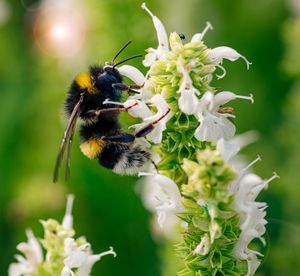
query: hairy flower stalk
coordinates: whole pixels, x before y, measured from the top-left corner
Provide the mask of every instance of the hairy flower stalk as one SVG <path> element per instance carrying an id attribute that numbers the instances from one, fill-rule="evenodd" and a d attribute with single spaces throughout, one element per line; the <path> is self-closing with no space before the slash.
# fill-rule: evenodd
<path id="1" fill-rule="evenodd" d="M 91 250 L 91 245 L 86 241 L 85 237 L 74 238 L 75 232 L 73 225 L 72 207 L 74 198 L 72 194 L 68 196 L 66 213 L 61 224 L 53 219 L 49 219 L 46 221 L 41 221 L 44 229 L 44 238 L 39 241 L 34 235 L 31 230 L 27 230 L 26 234 L 29 241 L 20 243 L 16 248 L 24 255 L 16 255 L 17 263 L 12 263 L 9 267 L 8 276 L 38 276 L 42 275 L 61 276 L 70 276 L 74 275 L 81 276 L 85 276 L 90 275 L 93 265 L 105 255 L 112 254 L 115 258 L 116 254 L 111 246 L 108 251 L 98 254 L 93 254 Z M 45 258 L 43 254 L 42 246 L 46 253 Z"/>
<path id="2" fill-rule="evenodd" d="M 209 22 L 202 32 L 194 35 L 190 42 L 184 43 L 177 33 L 171 33 L 169 37 L 161 21 L 143 3 L 142 7 L 151 17 L 158 36 L 158 48 L 148 48 L 143 65 L 150 67 L 139 94 L 130 97 L 123 105 L 127 106 L 137 103 L 130 111 L 131 115 L 143 119 L 142 123 L 132 126 L 138 130 L 153 122 L 154 130 L 145 137 L 150 142 L 157 168 L 146 174 L 146 206 L 157 213 L 158 224 L 169 231 L 180 228 L 181 242 L 175 247 L 185 266 L 178 275 L 254 275 L 260 263 L 261 253 L 252 249 L 251 242 L 257 238 L 264 243 L 266 204 L 254 201 L 258 194 L 270 181 L 279 176 L 275 175 L 266 181 L 247 171 L 259 158 L 241 170 L 235 160 L 241 146 L 236 143 L 237 139 L 233 139 L 236 131 L 233 121 L 235 116 L 232 108 L 224 105 L 235 99 L 249 100 L 253 104 L 253 96 L 239 95 L 230 91 L 219 91 L 210 85 L 213 78 L 224 78 L 227 72 L 223 66 L 223 60 L 235 61 L 243 58 L 248 68 L 251 63 L 243 56 L 232 48 L 224 46 L 211 49 L 206 46 L 203 41 L 205 35 L 212 27 Z M 142 74 L 129 66 L 121 69 L 123 74 L 129 77 L 134 81 L 143 79 Z"/>

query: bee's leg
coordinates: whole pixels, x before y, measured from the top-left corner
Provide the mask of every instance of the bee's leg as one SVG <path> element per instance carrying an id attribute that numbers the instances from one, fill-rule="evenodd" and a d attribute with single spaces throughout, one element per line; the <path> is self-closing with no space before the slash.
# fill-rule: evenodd
<path id="1" fill-rule="evenodd" d="M 168 109 L 168 111 L 159 118 L 153 122 L 151 123 L 150 123 L 138 131 L 135 135 L 136 138 L 139 138 L 144 137 L 150 133 L 154 128 L 156 124 L 160 122 L 163 118 L 167 116 L 170 111 L 170 109 Z"/>
<path id="2" fill-rule="evenodd" d="M 115 83 L 111 86 L 116 90 L 122 92 L 128 92 L 128 93 L 130 92 L 138 94 L 140 94 L 140 92 L 135 90 L 136 89 L 140 89 L 144 86 L 143 85 L 139 85 L 135 84 L 129 85 L 122 83 Z"/>
<path id="3" fill-rule="evenodd" d="M 105 136 L 101 137 L 102 140 L 110 142 L 121 143 L 132 143 L 135 139 L 136 138 L 135 135 L 126 133 L 123 134 L 110 136 Z"/>
<path id="4" fill-rule="evenodd" d="M 105 109 L 95 110 L 90 110 L 86 112 L 85 113 L 86 116 L 91 117 L 97 117 L 103 113 L 110 112 L 114 112 L 119 111 L 117 112 L 126 111 L 133 107 L 137 105 L 139 103 L 134 103 L 133 105 L 126 107 L 109 108 Z"/>
<path id="5" fill-rule="evenodd" d="M 134 142 L 135 138 L 139 138 L 144 137 L 152 131 L 157 123 L 158 123 L 170 112 L 170 108 L 168 111 L 159 118 L 153 122 L 151 123 L 150 123 L 144 127 L 135 134 L 130 134 L 126 133 L 118 135 L 110 136 L 104 136 L 100 138 L 105 141 L 114 142 L 119 143 L 117 142 L 126 143 L 130 143 Z"/>

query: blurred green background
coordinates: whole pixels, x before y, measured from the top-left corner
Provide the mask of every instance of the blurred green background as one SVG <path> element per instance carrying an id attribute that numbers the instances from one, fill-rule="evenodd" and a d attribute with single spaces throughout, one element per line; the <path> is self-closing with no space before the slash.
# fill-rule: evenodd
<path id="1" fill-rule="evenodd" d="M 166 275 L 161 255 L 160 242 L 152 237 L 149 225 L 151 216 L 144 208 L 140 197 L 135 191 L 136 177 L 120 177 L 84 157 L 79 150 L 77 137 L 72 150 L 71 180 L 67 183 L 52 184 L 52 172 L 58 147 L 66 124 L 63 114 L 63 102 L 69 85 L 74 76 L 91 64 L 108 62 L 126 41 L 133 40 L 132 44 L 121 57 L 125 57 L 142 52 L 145 48 L 156 45 L 156 34 L 150 18 L 140 7 L 142 1 L 130 0 L 92 0 L 88 1 L 52 0 L 39 1 L 27 0 L 0 0 L 0 157 L 0 275 L 6 275 L 8 266 L 16 252 L 15 246 L 25 239 L 25 228 L 32 227 L 37 236 L 43 235 L 39 219 L 54 218 L 61 220 L 64 214 L 65 196 L 70 192 L 75 194 L 74 218 L 77 235 L 85 235 L 92 245 L 94 252 L 100 252 L 112 245 L 119 256 L 115 259 L 106 257 L 94 266 L 93 275 L 143 275 L 147 276 Z M 215 86 L 243 94 L 254 93 L 255 105 L 243 102 L 234 105 L 237 115 L 236 122 L 239 133 L 254 129 L 260 133 L 260 140 L 243 151 L 250 161 L 260 154 L 263 160 L 254 170 L 266 179 L 275 171 L 281 176 L 280 180 L 272 183 L 259 199 L 269 202 L 266 258 L 257 275 L 300 275 L 300 189 L 299 185 L 300 151 L 300 1 L 296 0 L 293 7 L 288 1 L 278 0 L 227 1 L 215 0 L 168 0 L 164 1 L 148 1 L 147 5 L 164 23 L 168 31 L 184 32 L 188 41 L 192 34 L 203 29 L 207 20 L 215 27 L 204 39 L 209 47 L 226 45 L 234 48 L 254 63 L 248 72 L 243 61 L 225 64 L 228 73 L 225 79 L 214 82 Z M 129 62 L 144 71 L 138 60 Z M 66 29 L 61 29 L 59 24 L 66 24 Z"/>

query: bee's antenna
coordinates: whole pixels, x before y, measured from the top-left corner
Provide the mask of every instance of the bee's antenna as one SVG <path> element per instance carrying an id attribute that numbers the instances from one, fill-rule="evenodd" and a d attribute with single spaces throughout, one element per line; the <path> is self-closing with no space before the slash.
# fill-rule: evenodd
<path id="1" fill-rule="evenodd" d="M 118 56 L 119 56 L 124 49 L 128 47 L 127 46 L 133 41 L 128 41 L 117 53 L 114 57 L 112 61 L 113 64 L 115 60 Z"/>
<path id="2" fill-rule="evenodd" d="M 141 57 L 144 55 L 139 54 L 137 55 L 135 55 L 125 59 L 126 60 L 123 60 L 113 65 L 113 69 L 117 66 L 127 61 L 135 58 Z"/>

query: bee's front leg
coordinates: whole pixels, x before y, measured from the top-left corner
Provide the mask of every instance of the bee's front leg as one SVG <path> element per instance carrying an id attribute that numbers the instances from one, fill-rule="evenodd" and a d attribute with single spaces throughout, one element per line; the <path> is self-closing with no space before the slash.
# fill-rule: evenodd
<path id="1" fill-rule="evenodd" d="M 139 85 L 135 84 L 129 85 L 122 83 L 115 83 L 111 86 L 117 91 L 130 93 L 140 94 L 140 92 L 135 90 L 136 89 L 140 89 L 144 86 L 143 85 Z"/>

